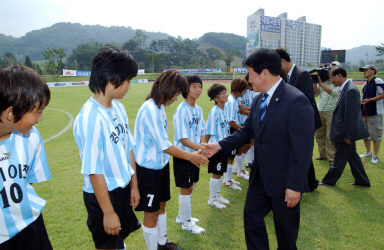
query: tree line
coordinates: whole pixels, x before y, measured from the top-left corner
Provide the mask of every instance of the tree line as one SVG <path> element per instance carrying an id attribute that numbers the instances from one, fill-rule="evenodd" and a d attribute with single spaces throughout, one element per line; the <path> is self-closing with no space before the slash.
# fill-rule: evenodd
<path id="1" fill-rule="evenodd" d="M 160 72 L 164 69 L 169 68 L 219 68 L 224 66 L 228 69 L 235 57 L 240 55 L 240 50 L 226 48 L 225 51 L 214 48 L 201 49 L 198 42 L 193 40 L 187 39 L 169 37 L 165 39 L 154 40 L 148 45 L 146 45 L 147 36 L 143 30 L 136 30 L 135 35 L 121 46 L 114 44 L 113 45 L 128 50 L 133 56 L 139 64 L 139 68 L 143 69 L 147 72 Z M 63 48 L 50 48 L 43 51 L 44 62 L 39 64 L 32 62 L 29 56 L 26 56 L 24 64 L 35 69 L 38 73 L 51 75 L 58 74 L 62 74 L 62 69 L 90 70 L 91 61 L 103 44 L 98 42 L 87 42 L 79 45 L 71 51 L 67 58 Z M 12 53 L 8 52 L 0 59 L 0 68 L 18 63 L 15 57 Z"/>

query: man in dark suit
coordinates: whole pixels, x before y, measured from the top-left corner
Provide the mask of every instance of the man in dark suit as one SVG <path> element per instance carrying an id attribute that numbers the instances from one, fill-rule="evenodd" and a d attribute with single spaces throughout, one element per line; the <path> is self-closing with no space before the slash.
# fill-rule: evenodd
<path id="1" fill-rule="evenodd" d="M 340 94 L 334 110 L 333 115 L 330 135 L 331 141 L 335 142 L 336 149 L 334 162 L 320 184 L 335 185 L 337 181 L 340 177 L 348 161 L 350 165 L 352 174 L 355 180 L 355 182 L 351 184 L 370 187 L 370 183 L 360 158 L 356 151 L 356 145 L 354 141 L 365 138 L 369 135 L 361 116 L 360 111 L 360 94 L 358 88 L 348 79 L 344 68 L 339 67 L 337 68 L 333 68 L 331 74 L 331 81 L 336 86 L 340 86 Z"/>
<path id="2" fill-rule="evenodd" d="M 287 73 L 288 83 L 293 86 L 300 90 L 309 100 L 312 106 L 314 111 L 314 115 L 315 129 L 312 134 L 315 134 L 315 130 L 322 126 L 320 115 L 318 110 L 314 96 L 314 91 L 312 78 L 308 72 L 301 69 L 291 62 L 289 54 L 283 49 L 276 49 L 276 51 L 281 57 L 282 70 L 286 75 Z M 308 191 L 311 192 L 317 188 L 319 182 L 316 178 L 314 166 L 311 160 L 308 175 Z"/>
<path id="3" fill-rule="evenodd" d="M 250 113 L 243 127 L 230 136 L 216 143 L 205 144 L 203 148 L 208 157 L 221 149 L 225 152 L 229 152 L 235 148 L 244 144 L 252 138 L 254 139 L 254 164 L 251 170 L 248 191 L 244 209 L 244 225 L 246 242 L 248 249 L 269 249 L 268 237 L 264 221 L 264 217 L 272 210 L 274 218 L 275 228 L 279 249 L 296 249 L 296 242 L 298 234 L 300 217 L 300 206 L 301 194 L 305 191 L 307 180 L 308 170 L 312 155 L 314 138 L 313 133 L 314 129 L 313 110 L 309 101 L 300 91 L 283 81 L 279 76 L 281 69 L 280 57 L 273 49 L 258 49 L 247 58 L 244 62 L 249 74 L 249 80 L 255 91 L 263 92 L 253 101 Z"/>

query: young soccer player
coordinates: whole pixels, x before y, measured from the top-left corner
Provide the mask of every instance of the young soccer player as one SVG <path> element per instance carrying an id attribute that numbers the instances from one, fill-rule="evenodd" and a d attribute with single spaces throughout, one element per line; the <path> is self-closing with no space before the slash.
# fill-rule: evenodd
<path id="1" fill-rule="evenodd" d="M 231 81 L 231 94 L 228 98 L 228 102 L 226 103 L 227 107 L 228 117 L 230 129 L 231 134 L 236 130 L 242 127 L 239 123 L 239 108 L 236 100 L 244 95 L 248 88 L 248 84 L 245 79 L 236 78 Z M 232 174 L 233 164 L 232 166 L 234 160 L 235 154 L 240 155 L 242 154 L 244 150 L 244 146 L 236 149 L 232 154 L 228 156 L 228 161 L 227 170 L 224 175 L 224 180 L 227 187 L 237 190 L 241 190 L 241 187 L 236 184 L 240 184 L 232 179 Z"/>
<path id="2" fill-rule="evenodd" d="M 147 248 L 150 250 L 161 249 L 178 249 L 177 245 L 167 240 L 166 216 L 165 209 L 166 203 L 170 198 L 169 155 L 185 160 L 189 161 L 197 167 L 208 164 L 208 160 L 196 151 L 192 153 L 183 150 L 178 147 L 171 144 L 168 137 L 168 131 L 167 120 L 165 112 L 165 106 L 168 106 L 176 100 L 179 94 L 186 90 L 187 84 L 185 77 L 177 71 L 173 70 L 169 70 L 164 72 L 156 79 L 146 100 L 139 109 L 136 119 L 134 133 L 136 145 L 134 151 L 135 151 L 137 172 L 141 202 L 136 210 L 140 211 L 144 211 L 143 233 Z"/>
<path id="3" fill-rule="evenodd" d="M 243 178 L 247 180 L 249 179 L 249 173 L 243 169 L 243 157 L 245 158 L 246 162 L 246 166 L 248 166 L 251 162 L 250 163 L 251 158 L 249 158 L 253 155 L 253 151 L 249 151 L 251 144 L 247 144 L 242 147 L 240 154 L 235 156 L 235 163 L 234 172 L 236 172 L 238 176 Z M 243 125 L 248 116 L 252 102 L 252 98 L 254 98 L 254 96 L 253 91 L 247 89 L 245 93 L 237 98 L 237 103 L 239 107 L 239 115 L 238 113 L 239 121 L 240 125 Z M 248 83 L 246 79 L 241 79 L 244 81 Z"/>
<path id="4" fill-rule="evenodd" d="M 175 145 L 186 151 L 191 153 L 201 149 L 201 143 L 204 142 L 205 136 L 205 124 L 201 107 L 196 104 L 196 101 L 200 96 L 202 92 L 202 81 L 199 76 L 193 75 L 195 76 L 187 76 L 188 88 L 182 94 L 185 99 L 178 107 L 175 112 L 173 119 L 175 133 L 174 140 Z M 176 218 L 176 222 L 181 224 L 182 229 L 190 232 L 194 234 L 201 234 L 205 232 L 204 229 L 196 225 L 199 220 L 191 217 L 191 194 L 199 179 L 199 170 L 201 169 L 188 161 L 175 157 L 173 159 L 174 175 L 176 186 L 180 187 L 179 202 L 179 213 Z"/>
<path id="5" fill-rule="evenodd" d="M 81 171 L 84 177 L 83 186 L 83 196 L 88 215 L 87 225 L 92 234 L 96 249 L 125 249 L 124 239 L 133 231 L 137 230 L 140 226 L 133 210 L 138 204 L 140 199 L 135 171 L 135 163 L 133 149 L 134 141 L 128 125 L 128 120 L 124 106 L 114 99 L 122 99 L 130 87 L 130 80 L 137 75 L 138 68 L 137 63 L 127 51 L 115 48 L 111 46 L 105 46 L 99 50 L 92 62 L 92 68 L 89 86 L 93 94 L 83 106 L 74 123 L 73 132 L 76 143 L 79 149 L 82 166 Z"/>
<path id="6" fill-rule="evenodd" d="M 31 249 L 52 249 L 41 213 L 47 201 L 39 197 L 31 184 L 46 181 L 51 177 L 41 136 L 34 125 L 43 119 L 43 110 L 48 104 L 50 100 L 50 93 L 49 88 L 36 72 L 25 66 L 16 65 L 0 70 L 0 202 L 1 209 L 0 216 L 0 249 L 14 249 L 18 250 Z"/>
<path id="7" fill-rule="evenodd" d="M 225 105 L 228 100 L 228 95 L 225 86 L 218 84 L 213 84 L 208 90 L 208 95 L 210 99 L 215 101 L 215 105 L 213 107 L 210 111 L 207 122 L 206 141 L 210 143 L 218 142 L 220 140 L 230 135 L 230 130 L 228 122 L 227 111 L 227 106 Z M 217 208 L 222 209 L 226 208 L 225 204 L 229 204 L 229 201 L 221 196 L 220 193 L 222 178 L 223 173 L 227 171 L 227 166 L 228 156 L 221 151 L 210 158 L 208 168 L 208 173 L 212 173 L 212 177 L 210 181 L 209 188 L 209 194 L 208 204 Z"/>

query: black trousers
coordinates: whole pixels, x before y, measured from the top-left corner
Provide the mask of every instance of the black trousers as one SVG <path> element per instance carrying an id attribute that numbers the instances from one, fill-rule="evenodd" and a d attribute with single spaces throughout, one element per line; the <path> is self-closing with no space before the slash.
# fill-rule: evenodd
<path id="1" fill-rule="evenodd" d="M 313 163 L 313 161 L 311 161 L 309 170 L 308 175 L 308 191 L 311 192 L 318 187 L 318 183 L 319 183 L 317 179 L 316 178 L 315 171 Z"/>
<path id="2" fill-rule="evenodd" d="M 368 177 L 364 169 L 364 167 L 359 156 L 356 151 L 356 145 L 354 141 L 350 144 L 340 143 L 335 143 L 336 148 L 334 161 L 333 166 L 331 166 L 329 170 L 323 179 L 322 182 L 329 185 L 335 185 L 337 181 L 341 176 L 345 168 L 347 162 L 349 163 L 351 170 L 353 176 L 355 180 L 355 184 L 362 185 L 370 185 Z"/>
<path id="3" fill-rule="evenodd" d="M 248 189 L 244 210 L 244 224 L 246 244 L 248 249 L 269 249 L 268 237 L 264 220 L 264 218 L 272 209 L 278 245 L 278 249 L 297 249 L 296 244 L 298 234 L 300 218 L 300 203 L 293 208 L 288 208 L 285 201 L 284 202 L 285 197 L 271 197 L 266 194 L 262 185 L 260 177 L 256 177 L 253 182 L 252 180 Z"/>

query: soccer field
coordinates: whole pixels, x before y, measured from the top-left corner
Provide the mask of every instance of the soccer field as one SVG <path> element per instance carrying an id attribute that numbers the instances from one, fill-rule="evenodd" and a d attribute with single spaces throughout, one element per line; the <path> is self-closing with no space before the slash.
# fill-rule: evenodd
<path id="1" fill-rule="evenodd" d="M 43 214 L 48 233 L 54 249 L 94 249 L 93 241 L 86 225 L 87 216 L 82 197 L 82 179 L 79 153 L 72 134 L 72 121 L 91 94 L 89 87 L 65 87 L 51 88 L 51 102 L 44 112 L 44 120 L 36 125 L 45 141 L 45 147 L 52 176 L 49 181 L 33 185 L 38 194 L 48 201 Z M 362 159 L 371 182 L 372 188 L 362 188 L 349 185 L 353 180 L 348 166 L 335 187 L 321 186 L 312 193 L 303 195 L 301 206 L 301 225 L 297 244 L 299 249 L 384 249 L 384 162 L 374 165 L 369 163 L 369 159 Z M 208 188 L 210 177 L 207 172 L 207 168 L 202 167 L 198 184 L 192 195 L 192 216 L 200 219 L 199 225 L 207 230 L 204 235 L 193 235 L 181 229 L 180 225 L 174 221 L 178 211 L 178 190 L 175 186 L 171 169 L 171 198 L 166 207 L 167 215 L 168 239 L 177 243 L 185 249 L 246 249 L 242 215 L 248 182 L 235 177 L 241 183 L 242 191 L 232 190 L 222 186 L 222 195 L 232 202 L 223 210 L 210 207 L 207 203 L 209 192 Z M 151 84 L 133 84 L 122 101 L 126 109 L 132 134 L 137 112 L 151 88 Z M 145 249 L 145 243 L 140 228 L 126 239 L 127 249 Z M 205 119 L 213 105 L 206 93 L 210 83 L 204 83 L 203 93 L 196 103 L 202 107 Z M 179 100 L 166 109 L 170 141 L 173 142 L 173 114 L 177 106 L 183 99 L 180 94 Z M 267 227 L 271 249 L 277 249 L 272 217 L 270 213 L 266 218 Z M 322 179 L 329 167 L 325 161 L 314 161 L 317 178 Z M 359 154 L 365 152 L 363 141 L 358 141 L 357 146 Z M 136 212 L 137 217 L 142 221 L 143 212 Z M 378 158 L 384 161 L 383 148 Z M 314 158 L 319 156 L 315 145 Z M 230 85 L 226 83 L 227 88 L 230 93 Z"/>

